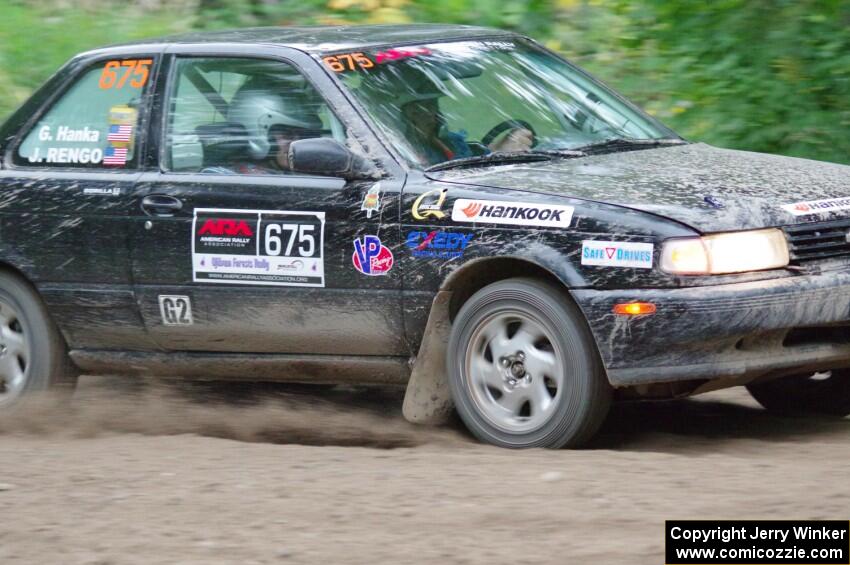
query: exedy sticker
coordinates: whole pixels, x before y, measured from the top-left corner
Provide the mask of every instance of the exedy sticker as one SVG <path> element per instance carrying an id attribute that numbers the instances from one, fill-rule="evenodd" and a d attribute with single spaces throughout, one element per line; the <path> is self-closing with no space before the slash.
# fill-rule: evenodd
<path id="1" fill-rule="evenodd" d="M 421 231 L 412 231 L 407 234 L 406 245 L 410 250 L 413 257 L 422 258 L 431 258 L 450 259 L 463 256 L 464 251 L 475 234 L 436 230 L 431 232 Z"/>
<path id="2" fill-rule="evenodd" d="M 850 197 L 845 197 L 841 198 L 835 198 L 801 202 L 781 205 L 781 208 L 795 216 L 809 215 L 827 212 L 850 209 Z"/>
<path id="3" fill-rule="evenodd" d="M 452 220 L 459 222 L 468 222 L 547 227 L 569 227 L 574 209 L 572 206 L 502 201 L 459 199 L 454 202 L 452 213 Z"/>
<path id="4" fill-rule="evenodd" d="M 370 276 L 378 276 L 385 275 L 392 269 L 394 262 L 394 257 L 390 249 L 383 245 L 379 237 L 372 235 L 368 235 L 354 240 L 354 252 L 352 256 L 352 261 L 356 270 L 365 275 Z"/>
<path id="5" fill-rule="evenodd" d="M 193 224 L 192 246 L 193 278 L 195 282 L 287 286 L 324 286 L 323 239 L 325 219 L 324 212 L 238 210 L 228 209 L 196 209 Z"/>
<path id="6" fill-rule="evenodd" d="M 418 220 L 423 220 L 432 217 L 436 219 L 444 219 L 445 213 L 441 210 L 447 194 L 447 189 L 436 189 L 424 193 L 417 197 L 412 206 L 411 212 L 414 218 Z"/>
<path id="7" fill-rule="evenodd" d="M 649 243 L 635 242 L 584 240 L 582 244 L 581 265 L 641 268 L 652 268 L 653 262 L 653 244 Z"/>

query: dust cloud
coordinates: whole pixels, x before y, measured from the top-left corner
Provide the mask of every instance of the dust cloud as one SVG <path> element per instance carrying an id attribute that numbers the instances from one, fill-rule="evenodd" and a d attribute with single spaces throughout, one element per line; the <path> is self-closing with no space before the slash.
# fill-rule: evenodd
<path id="1" fill-rule="evenodd" d="M 137 434 L 158 436 L 187 434 L 249 442 L 309 445 L 361 446 L 387 449 L 463 441 L 459 433 L 411 425 L 400 416 L 403 389 L 331 387 L 261 383 L 171 382 L 167 381 L 137 382 L 106 378 L 85 378 L 79 390 L 69 399 L 58 394 L 46 394 L 32 399 L 19 409 L 0 416 L 0 435 L 19 434 L 91 438 L 109 434 Z"/>

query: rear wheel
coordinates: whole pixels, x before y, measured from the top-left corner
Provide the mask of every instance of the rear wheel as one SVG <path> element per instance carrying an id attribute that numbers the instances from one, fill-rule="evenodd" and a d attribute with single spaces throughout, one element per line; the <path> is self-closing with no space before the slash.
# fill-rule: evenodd
<path id="1" fill-rule="evenodd" d="M 750 393 L 764 408 L 776 413 L 786 415 L 795 415 L 816 414 L 839 417 L 850 415 L 850 370 L 838 370 L 828 372 L 786 377 L 759 383 L 755 383 L 747 386 Z"/>
<path id="2" fill-rule="evenodd" d="M 67 355 L 64 341 L 50 319 L 41 300 L 27 282 L 8 272 L 0 272 L 0 412 L 5 412 L 20 406 L 24 400 L 34 393 L 54 388 L 71 391 L 76 381 L 76 372 Z"/>
<path id="3" fill-rule="evenodd" d="M 533 279 L 511 279 L 492 284 L 475 293 L 463 306 L 454 320 L 447 355 L 450 389 L 459 415 L 473 434 L 483 441 L 509 448 L 578 446 L 590 439 L 602 423 L 610 406 L 611 392 L 591 336 L 581 313 L 557 286 Z"/>

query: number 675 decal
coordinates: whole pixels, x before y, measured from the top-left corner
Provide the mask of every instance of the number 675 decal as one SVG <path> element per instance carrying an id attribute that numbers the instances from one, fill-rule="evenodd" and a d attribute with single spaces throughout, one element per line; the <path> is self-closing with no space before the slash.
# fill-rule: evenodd
<path id="1" fill-rule="evenodd" d="M 133 60 L 113 61 L 107 62 L 102 71 L 99 82 L 99 87 L 102 89 L 123 88 L 130 78 L 129 85 L 133 88 L 140 88 L 145 85 L 149 77 L 149 68 L 153 63 L 152 59 L 131 59 Z"/>
<path id="2" fill-rule="evenodd" d="M 305 257 L 310 257 L 314 256 L 316 249 L 315 238 L 313 234 L 316 225 L 295 224 L 283 223 L 285 224 L 270 223 L 265 225 L 265 254 L 272 256 L 292 256 L 293 248 L 296 238 L 299 244 L 297 250 L 299 255 Z M 283 248 L 281 235 L 283 231 L 289 234 L 285 238 L 286 242 L 285 251 Z"/>

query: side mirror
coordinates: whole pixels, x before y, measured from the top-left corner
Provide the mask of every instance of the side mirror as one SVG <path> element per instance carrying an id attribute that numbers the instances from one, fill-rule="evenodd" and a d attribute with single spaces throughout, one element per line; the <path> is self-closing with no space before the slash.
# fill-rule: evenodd
<path id="1" fill-rule="evenodd" d="M 349 180 L 374 179 L 378 178 L 378 171 L 368 161 L 352 152 L 345 146 L 330 138 L 313 138 L 294 141 L 290 144 L 288 156 L 291 171 L 309 174 L 340 177 Z"/>

